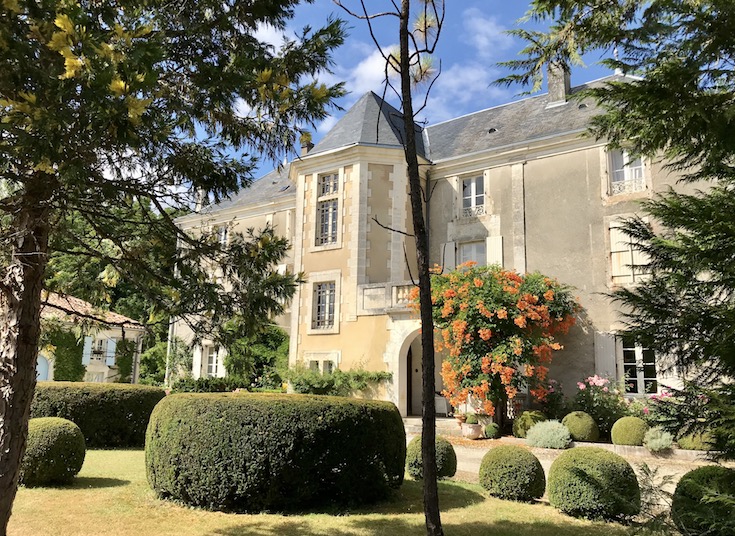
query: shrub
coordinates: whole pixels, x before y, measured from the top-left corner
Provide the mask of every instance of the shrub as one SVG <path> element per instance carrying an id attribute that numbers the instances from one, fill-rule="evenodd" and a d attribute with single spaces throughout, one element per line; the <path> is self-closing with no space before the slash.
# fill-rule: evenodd
<path id="1" fill-rule="evenodd" d="M 392 374 L 384 371 L 374 372 L 359 369 L 347 371 L 337 369 L 330 373 L 324 373 L 306 368 L 301 363 L 285 372 L 285 378 L 296 393 L 338 396 L 349 396 L 358 391 L 366 391 L 392 379 Z"/>
<path id="2" fill-rule="evenodd" d="M 500 427 L 496 422 L 491 422 L 484 427 L 484 437 L 491 439 L 496 439 L 500 437 L 501 433 Z"/>
<path id="3" fill-rule="evenodd" d="M 656 453 L 663 452 L 671 450 L 673 443 L 673 436 L 660 427 L 656 427 L 648 429 L 644 436 L 643 443 L 649 451 Z"/>
<path id="4" fill-rule="evenodd" d="M 571 437 L 568 428 L 557 420 L 550 420 L 536 423 L 528 430 L 526 438 L 528 446 L 537 447 L 559 449 L 564 449 L 568 448 L 571 442 Z"/>
<path id="5" fill-rule="evenodd" d="M 560 420 L 569 412 L 567 400 L 563 393 L 562 387 L 563 386 L 553 379 L 549 381 L 548 392 L 545 400 L 544 409 L 545 414 L 552 419 Z"/>
<path id="6" fill-rule="evenodd" d="M 180 379 L 172 384 L 171 391 L 178 393 L 190 392 L 197 393 L 210 393 L 231 392 L 237 389 L 247 389 L 249 386 L 249 381 L 238 377 L 226 376 L 228 377 L 214 377 L 188 378 Z"/>
<path id="7" fill-rule="evenodd" d="M 708 432 L 703 432 L 701 433 L 694 433 L 681 436 L 676 441 L 679 447 L 682 449 L 690 450 L 707 451 L 712 448 L 712 435 Z"/>
<path id="8" fill-rule="evenodd" d="M 124 384 L 46 382 L 37 384 L 31 408 L 31 417 L 61 417 L 72 421 L 81 429 L 88 447 L 93 448 L 142 447 L 145 440 L 145 433 L 150 415 L 154 407 L 166 395 L 163 389 L 152 387 Z"/>
<path id="9" fill-rule="evenodd" d="M 160 497 L 178 499 L 189 505 L 227 511 L 254 511 L 302 508 L 327 501 L 339 505 L 369 502 L 384 498 L 391 490 L 400 486 L 405 472 L 406 440 L 403 422 L 396 407 L 388 402 L 304 395 L 236 393 L 208 394 L 187 394 L 174 394 L 161 401 L 152 414 L 146 437 L 146 465 L 149 484 Z"/>
<path id="10" fill-rule="evenodd" d="M 525 411 L 514 420 L 512 429 L 514 437 L 525 438 L 528 430 L 536 423 L 547 420 L 547 417 L 542 412 L 535 410 L 531 411 Z"/>
<path id="11" fill-rule="evenodd" d="M 591 415 L 582 411 L 575 411 L 563 417 L 562 424 L 567 427 L 573 440 L 580 441 L 594 442 L 598 440 L 600 435 L 599 429 L 595 421 Z"/>
<path id="12" fill-rule="evenodd" d="M 619 445 L 642 446 L 646 432 L 649 428 L 645 421 L 637 417 L 630 416 L 622 418 L 615 422 L 611 431 L 612 444 Z"/>
<path id="13" fill-rule="evenodd" d="M 465 423 L 468 424 L 478 424 L 479 422 L 477 416 L 474 414 L 468 414 Z"/>
<path id="14" fill-rule="evenodd" d="M 711 536 L 730 536 L 735 533 L 735 519 L 733 515 L 735 504 L 735 470 L 719 466 L 705 466 L 693 470 L 685 474 L 678 483 L 673 496 L 671 514 L 674 521 L 683 534 L 694 536 L 706 535 Z"/>
<path id="15" fill-rule="evenodd" d="M 455 451 L 452 445 L 443 437 L 437 436 L 435 441 L 436 451 L 436 455 L 437 477 L 441 478 L 454 476 L 457 468 L 457 460 Z M 407 448 L 406 457 L 406 465 L 408 473 L 415 479 L 423 479 L 423 467 L 421 447 L 421 436 L 417 436 L 410 441 Z"/>
<path id="16" fill-rule="evenodd" d="M 503 499 L 521 501 L 530 501 L 541 497 L 545 490 L 545 477 L 543 469 L 539 461 L 531 452 L 524 448 L 516 446 L 499 446 L 488 451 L 482 459 L 479 475 L 480 484 L 493 496 Z"/>
<path id="17" fill-rule="evenodd" d="M 86 450 L 84 437 L 79 427 L 71 421 L 57 417 L 31 418 L 28 425 L 28 435 L 26 449 L 20 468 L 20 483 L 29 486 L 38 486 L 54 483 L 62 484 L 70 482 L 75 475 L 80 471 L 84 461 Z"/>
<path id="18" fill-rule="evenodd" d="M 612 427 L 615 422 L 628 414 L 628 407 L 622 394 L 622 390 L 609 380 L 596 375 L 587 378 L 582 382 L 577 383 L 578 390 L 572 401 L 572 409 L 585 412 L 592 416 L 599 428 L 600 436 L 609 438 Z"/>
<path id="19" fill-rule="evenodd" d="M 561 453 L 551 466 L 549 474 L 548 493 L 550 504 L 569 516 L 610 519 L 625 519 L 640 512 L 640 489 L 633 469 L 625 459 L 613 453 L 597 447 L 578 447 Z"/>

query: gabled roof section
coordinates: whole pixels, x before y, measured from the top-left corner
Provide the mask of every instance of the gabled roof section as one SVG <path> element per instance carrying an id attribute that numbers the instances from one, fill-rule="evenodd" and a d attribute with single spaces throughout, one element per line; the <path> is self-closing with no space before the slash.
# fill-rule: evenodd
<path id="1" fill-rule="evenodd" d="M 355 145 L 385 146 L 402 148 L 405 139 L 402 113 L 371 91 L 363 95 L 345 114 L 309 153 L 310 155 Z M 425 151 L 421 129 L 417 127 L 416 134 L 419 156 L 425 156 Z"/>
<path id="2" fill-rule="evenodd" d="M 268 202 L 273 202 L 291 197 L 295 197 L 295 187 L 288 177 L 288 170 L 289 166 L 285 165 L 278 169 L 272 171 L 251 183 L 248 187 L 242 188 L 235 194 L 228 199 L 223 200 L 219 203 L 205 207 L 201 212 L 203 214 L 217 212 L 237 207 L 254 206 Z"/>
<path id="3" fill-rule="evenodd" d="M 548 106 L 548 94 L 544 94 L 495 107 L 443 122 L 426 128 L 425 132 L 431 161 L 436 162 L 471 154 L 574 132 L 584 131 L 589 125 L 590 120 L 598 110 L 596 104 L 590 100 L 581 101 L 571 100 L 560 105 Z M 612 76 L 572 88 L 572 94 L 589 87 L 613 81 L 632 81 L 631 77 Z"/>
<path id="4" fill-rule="evenodd" d="M 86 322 L 94 322 L 111 326 L 121 326 L 127 329 L 143 330 L 142 324 L 137 321 L 117 313 L 97 308 L 88 302 L 72 296 L 43 291 L 42 298 L 41 317 L 46 320 L 54 320 L 75 324 Z"/>

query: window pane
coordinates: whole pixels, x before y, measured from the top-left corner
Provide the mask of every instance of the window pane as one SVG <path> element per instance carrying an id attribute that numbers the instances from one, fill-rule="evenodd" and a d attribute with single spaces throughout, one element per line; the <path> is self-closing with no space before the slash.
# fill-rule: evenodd
<path id="1" fill-rule="evenodd" d="M 470 261 L 474 261 L 479 265 L 485 265 L 487 257 L 486 252 L 486 245 L 484 241 L 480 242 L 473 242 L 460 244 L 459 251 L 459 265 Z"/>
<path id="2" fill-rule="evenodd" d="M 648 394 L 654 394 L 658 392 L 657 380 L 645 380 L 644 383 L 645 393 Z"/>
<path id="3" fill-rule="evenodd" d="M 484 195 L 484 182 L 483 177 L 477 177 L 474 182 L 475 182 L 475 194 L 476 196 L 480 196 Z"/>
<path id="4" fill-rule="evenodd" d="M 610 151 L 610 159 L 612 171 L 611 176 L 611 180 L 614 182 L 625 181 L 625 169 L 623 152 L 618 149 Z"/>
<path id="5" fill-rule="evenodd" d="M 334 324 L 336 298 L 335 282 L 326 282 L 324 283 L 319 283 L 314 286 L 314 300 L 313 311 L 312 328 L 331 328 Z"/>

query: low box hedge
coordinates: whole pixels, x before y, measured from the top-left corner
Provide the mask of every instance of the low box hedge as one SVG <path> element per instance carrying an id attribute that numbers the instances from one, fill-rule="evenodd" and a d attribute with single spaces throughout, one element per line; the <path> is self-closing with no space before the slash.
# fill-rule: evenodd
<path id="1" fill-rule="evenodd" d="M 224 511 L 249 512 L 273 510 L 290 510 L 324 504 L 349 505 L 375 501 L 384 498 L 403 483 L 406 454 L 406 438 L 402 420 L 396 407 L 388 402 L 309 395 L 259 393 L 185 394 L 170 395 L 158 405 L 152 414 L 146 437 L 146 465 L 149 484 L 160 497 L 177 499 L 189 505 Z"/>
<path id="2" fill-rule="evenodd" d="M 19 482 L 27 487 L 69 483 L 81 469 L 85 458 L 86 450 L 84 437 L 79 427 L 69 420 L 56 417 L 44 417 L 29 420 L 26 449 L 21 464 Z"/>
<path id="3" fill-rule="evenodd" d="M 109 448 L 140 447 L 144 445 L 146 429 L 150 415 L 156 405 L 166 395 L 162 388 L 125 384 L 70 382 L 45 382 L 37 384 L 31 408 L 31 417 L 59 417 L 67 419 L 77 424 L 82 431 L 88 448 Z"/>

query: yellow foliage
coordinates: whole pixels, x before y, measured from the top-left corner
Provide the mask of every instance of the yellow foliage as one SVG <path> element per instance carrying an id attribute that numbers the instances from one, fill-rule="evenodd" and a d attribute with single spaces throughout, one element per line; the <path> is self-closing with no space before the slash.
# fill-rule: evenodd
<path id="1" fill-rule="evenodd" d="M 75 56 L 65 54 L 65 72 L 58 77 L 61 79 L 67 79 L 75 77 L 81 70 L 83 65 L 83 61 L 79 58 Z"/>
<path id="2" fill-rule="evenodd" d="M 16 14 L 20 14 L 22 11 L 18 3 L 18 0 L 3 0 L 2 3 L 5 8 L 6 9 L 12 13 Z"/>
<path id="3" fill-rule="evenodd" d="M 115 77 L 112 81 L 109 86 L 110 91 L 117 96 L 120 96 L 128 92 L 128 85 L 124 82 L 118 77 Z"/>
<path id="4" fill-rule="evenodd" d="M 74 34 L 74 26 L 71 20 L 68 15 L 63 14 L 57 16 L 54 22 L 55 25 L 64 32 L 68 34 Z"/>
<path id="5" fill-rule="evenodd" d="M 23 92 L 19 92 L 18 95 L 29 103 L 34 104 L 36 103 L 37 99 L 35 94 Z"/>
<path id="6" fill-rule="evenodd" d="M 48 174 L 54 174 L 56 171 L 51 163 L 47 158 L 43 158 L 39 163 L 35 165 L 33 169 L 37 171 L 41 171 Z"/>
<path id="7" fill-rule="evenodd" d="M 125 99 L 128 109 L 128 116 L 133 123 L 137 123 L 145 112 L 148 106 L 152 101 L 152 99 L 138 99 L 134 97 L 129 97 Z"/>
<path id="8" fill-rule="evenodd" d="M 47 46 L 50 50 L 57 51 L 61 51 L 70 48 L 71 43 L 69 38 L 67 34 L 63 32 L 55 32 L 52 36 L 50 41 L 48 42 Z"/>

